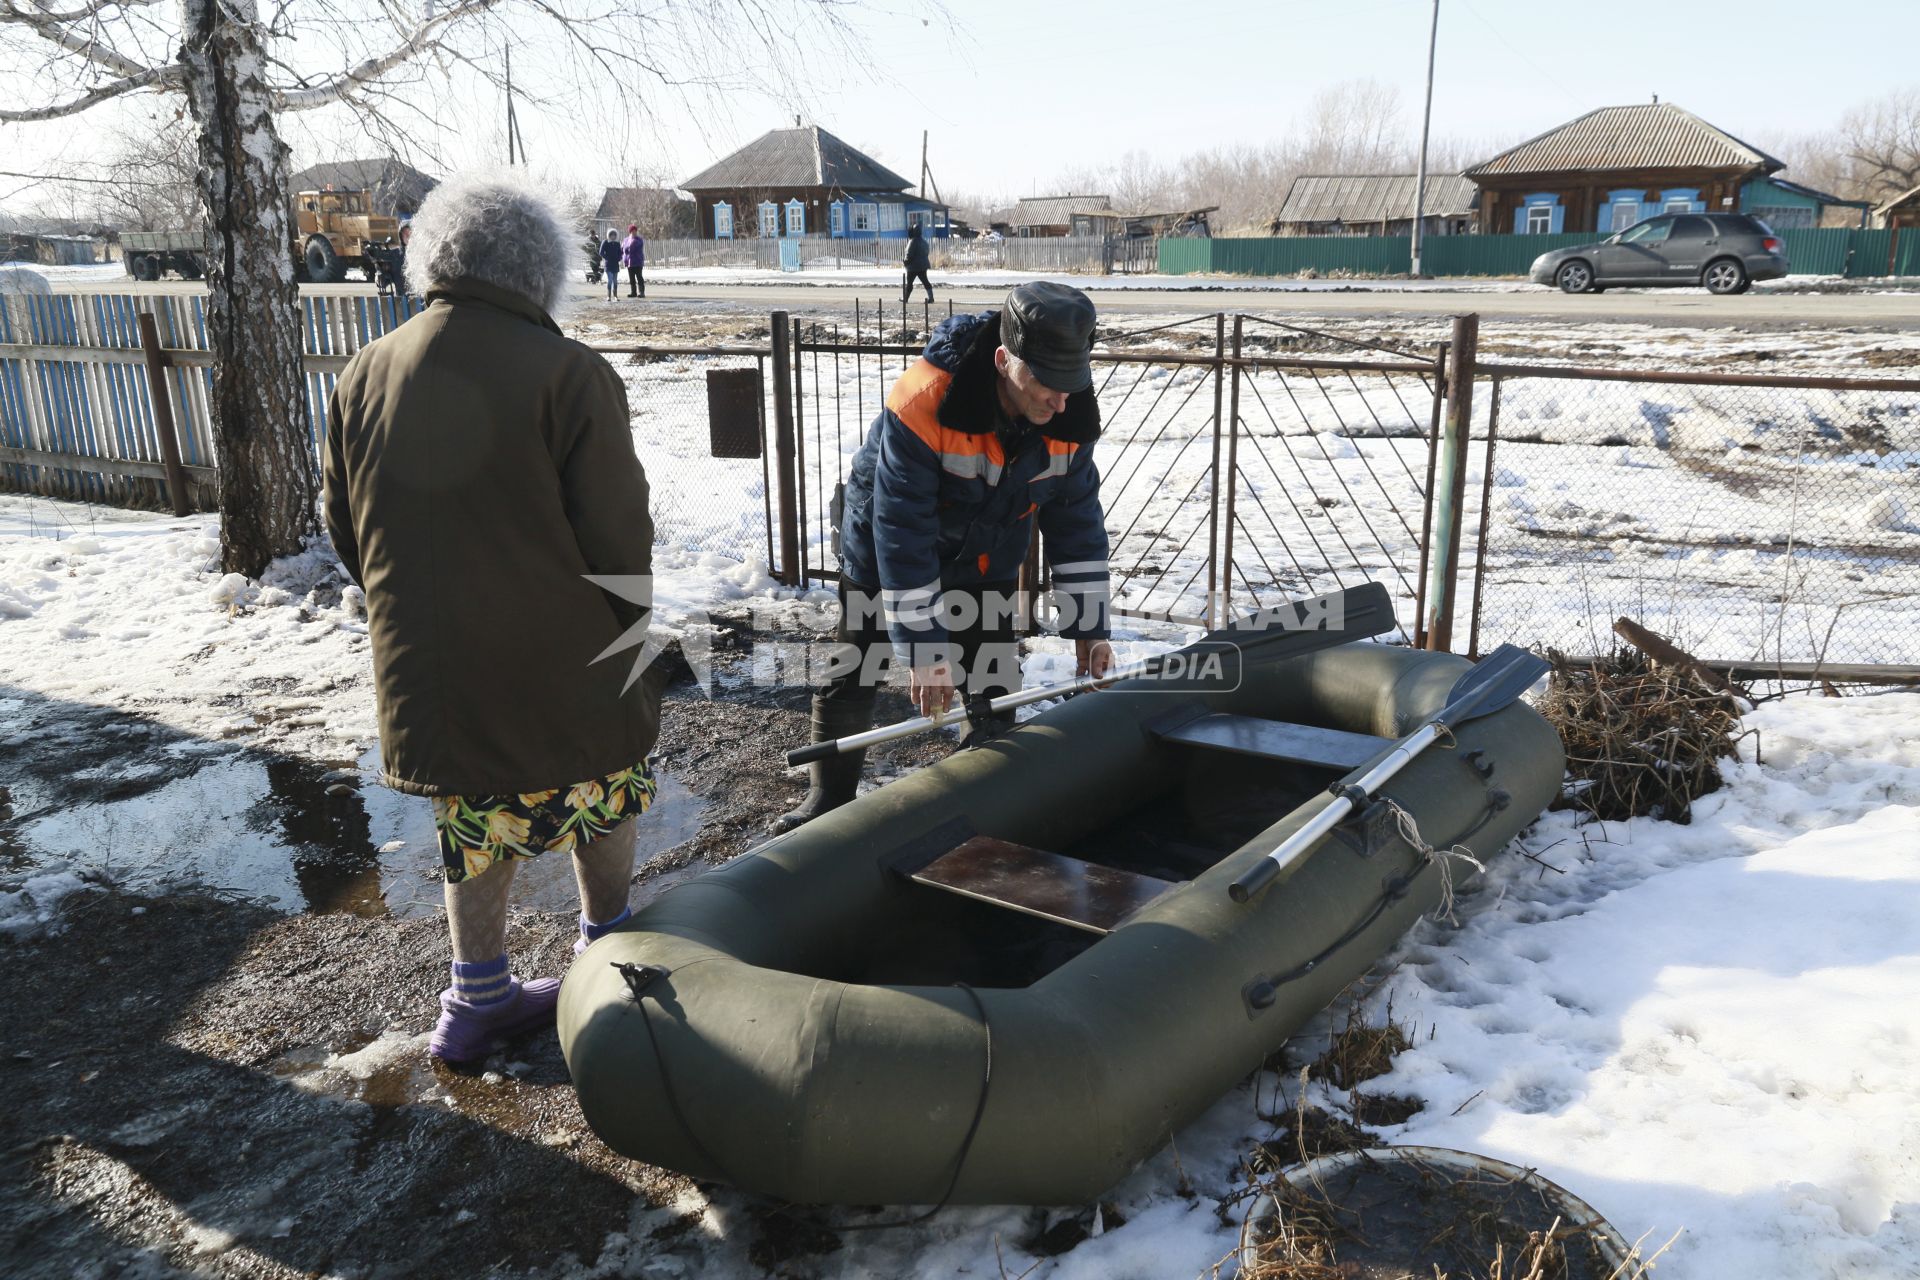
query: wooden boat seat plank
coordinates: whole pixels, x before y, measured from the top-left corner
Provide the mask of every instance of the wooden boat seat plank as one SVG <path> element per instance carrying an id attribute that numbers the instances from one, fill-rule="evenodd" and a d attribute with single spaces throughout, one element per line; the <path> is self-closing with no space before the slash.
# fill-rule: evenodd
<path id="1" fill-rule="evenodd" d="M 915 882 L 1099 934 L 1107 934 L 1140 908 L 1176 886 L 1171 882 L 989 837 L 973 837 L 933 860 L 910 877 Z"/>
<path id="2" fill-rule="evenodd" d="M 1389 738 L 1234 714 L 1209 714 L 1158 734 L 1163 740 L 1283 761 L 1349 770 L 1369 762 L 1393 743 Z"/>

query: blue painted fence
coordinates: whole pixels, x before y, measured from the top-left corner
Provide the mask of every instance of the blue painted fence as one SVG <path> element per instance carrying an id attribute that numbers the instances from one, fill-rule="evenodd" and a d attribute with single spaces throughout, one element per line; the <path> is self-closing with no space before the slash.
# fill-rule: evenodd
<path id="1" fill-rule="evenodd" d="M 161 344 L 177 359 L 167 374 L 182 461 L 190 469 L 197 504 L 212 506 L 214 451 L 207 408 L 212 380 L 203 296 L 60 294 L 0 297 L 0 490 L 155 506 L 163 504 L 160 447 L 136 318 L 143 309 L 153 312 Z M 318 449 L 326 404 L 345 358 L 414 315 L 425 305 L 419 299 L 348 295 L 302 297 L 307 427 Z M 81 458 L 123 466 L 87 468 Z"/>

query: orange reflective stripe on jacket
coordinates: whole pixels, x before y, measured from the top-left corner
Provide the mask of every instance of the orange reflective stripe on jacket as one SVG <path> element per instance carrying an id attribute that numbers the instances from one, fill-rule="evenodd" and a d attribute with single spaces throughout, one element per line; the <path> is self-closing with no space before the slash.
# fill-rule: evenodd
<path id="1" fill-rule="evenodd" d="M 948 428 L 938 421 L 938 410 L 954 376 L 923 358 L 907 369 L 889 391 L 885 407 L 935 453 L 944 472 L 958 477 L 983 480 L 991 486 L 1000 481 L 1006 461 L 999 435 L 994 431 L 970 432 Z M 1065 476 L 1080 445 L 1047 438 L 1048 464 L 1030 481 Z"/>

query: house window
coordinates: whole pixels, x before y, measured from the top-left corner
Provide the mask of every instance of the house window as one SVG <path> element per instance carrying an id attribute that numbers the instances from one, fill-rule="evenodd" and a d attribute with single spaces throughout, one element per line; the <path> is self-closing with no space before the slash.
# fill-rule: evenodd
<path id="1" fill-rule="evenodd" d="M 805 208 L 797 199 L 786 203 L 785 210 L 786 236 L 800 236 L 805 234 Z"/>
<path id="2" fill-rule="evenodd" d="M 1641 201 L 1643 192 L 1638 189 L 1620 189 L 1609 193 L 1610 202 L 1602 212 L 1602 222 L 1597 229 L 1604 232 L 1621 232 L 1631 227 L 1641 219 Z"/>
<path id="3" fill-rule="evenodd" d="M 716 202 L 713 207 L 714 238 L 732 238 L 734 234 L 733 227 L 733 212 L 729 202 Z"/>
<path id="4" fill-rule="evenodd" d="M 834 238 L 843 237 L 846 233 L 846 216 L 847 208 L 845 204 L 840 202 L 836 202 L 830 205 L 830 233 Z"/>
<path id="5" fill-rule="evenodd" d="M 1755 206 L 1748 211 L 1763 221 L 1771 228 L 1778 230 L 1793 229 L 1812 229 L 1818 226 L 1818 214 L 1816 209 L 1808 206 Z"/>
<path id="6" fill-rule="evenodd" d="M 1662 211 L 1668 213 L 1695 213 L 1704 212 L 1705 204 L 1699 197 L 1699 189 L 1667 189 L 1662 194 Z"/>
<path id="7" fill-rule="evenodd" d="M 758 235 L 768 238 L 777 238 L 779 234 L 779 206 L 772 202 L 761 202 L 758 207 Z"/>
<path id="8" fill-rule="evenodd" d="M 878 206 L 873 203 L 856 203 L 851 206 L 852 214 L 852 229 L 856 232 L 871 234 L 877 230 L 878 220 Z"/>
<path id="9" fill-rule="evenodd" d="M 1515 210 L 1514 231 L 1518 234 L 1557 234 L 1564 230 L 1564 209 L 1560 204 L 1558 195 L 1553 193 L 1534 193 L 1522 197 L 1522 205 Z"/>
<path id="10" fill-rule="evenodd" d="M 890 231 L 903 231 L 905 227 L 905 211 L 903 205 L 891 202 L 880 205 L 880 229 L 883 233 Z"/>

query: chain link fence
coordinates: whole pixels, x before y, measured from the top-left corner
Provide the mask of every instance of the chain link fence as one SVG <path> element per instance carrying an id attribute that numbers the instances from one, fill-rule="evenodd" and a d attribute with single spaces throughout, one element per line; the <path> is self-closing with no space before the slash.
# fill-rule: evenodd
<path id="1" fill-rule="evenodd" d="M 1584 656 L 1607 651 L 1616 618 L 1631 617 L 1702 658 L 1756 664 L 1912 664 L 1920 644 L 1920 386 L 1890 380 L 1730 377 L 1482 366 L 1474 448 L 1469 457 L 1468 530 L 1479 529 L 1478 547 L 1462 547 L 1473 580 L 1473 649 L 1512 639 Z"/>
<path id="2" fill-rule="evenodd" d="M 748 348 L 597 347 L 626 384 L 635 449 L 648 476 L 655 545 L 724 556 L 745 563 L 768 563 L 773 535 L 769 503 L 772 388 L 766 351 Z M 732 380 L 716 392 L 710 385 L 715 373 Z M 727 452 L 752 456 L 715 456 Z"/>

